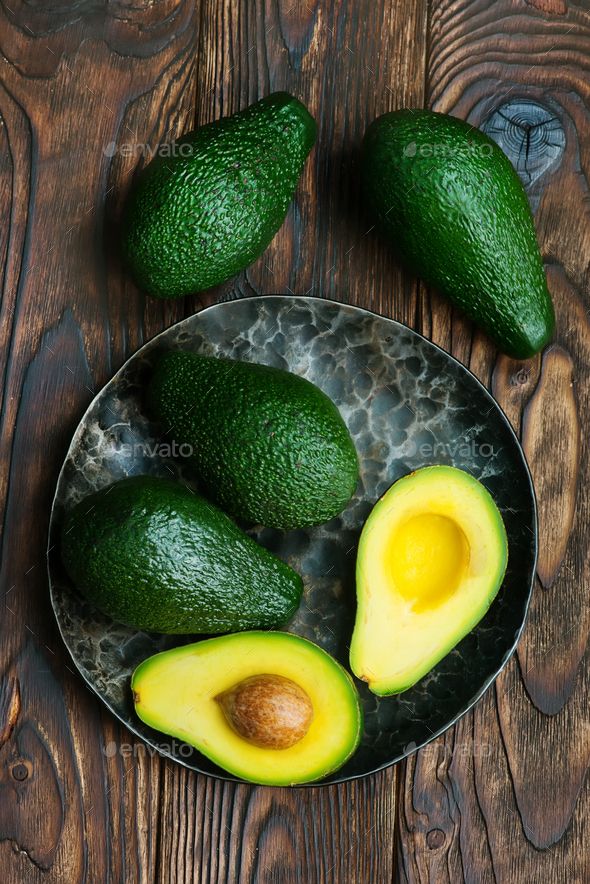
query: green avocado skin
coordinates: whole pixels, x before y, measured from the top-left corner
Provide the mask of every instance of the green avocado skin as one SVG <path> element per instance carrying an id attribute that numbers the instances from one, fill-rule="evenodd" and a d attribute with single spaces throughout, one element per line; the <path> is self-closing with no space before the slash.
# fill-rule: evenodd
<path id="1" fill-rule="evenodd" d="M 279 626 L 288 621 L 297 609 L 303 589 L 301 577 L 288 566 L 247 536 L 223 513 L 199 495 L 174 480 L 145 476 L 124 479 L 85 498 L 69 512 L 64 522 L 61 539 L 62 557 L 66 570 L 82 594 L 100 610 L 115 620 L 137 629 L 171 634 L 220 633 Z"/>
<path id="2" fill-rule="evenodd" d="M 354 492 L 358 479 L 358 459 L 350 434 L 336 406 L 323 392 L 306 379 L 277 368 L 178 351 L 163 353 L 155 367 L 148 391 L 148 406 L 165 431 L 181 445 L 190 445 L 193 463 L 206 493 L 224 510 L 245 521 L 281 529 L 301 528 L 326 522 L 342 511 Z"/>
<path id="3" fill-rule="evenodd" d="M 441 291 L 490 336 L 501 351 L 515 358 L 528 358 L 540 351 L 551 338 L 554 328 L 554 313 L 536 238 L 530 206 L 518 175 L 502 150 L 481 131 L 454 117 L 425 110 L 401 110 L 378 117 L 365 133 L 362 157 L 362 187 L 368 205 L 402 261 L 423 280 Z"/>
<path id="4" fill-rule="evenodd" d="M 122 228 L 122 253 L 125 261 L 139 287 L 157 298 L 173 298 L 206 289 L 231 277 L 249 265 L 261 255 L 282 224 L 307 157 L 315 141 L 317 125 L 303 104 L 287 93 L 274 93 L 241 112 L 201 127 L 176 141 L 173 156 L 157 155 L 139 175 L 132 189 L 123 215 Z"/>

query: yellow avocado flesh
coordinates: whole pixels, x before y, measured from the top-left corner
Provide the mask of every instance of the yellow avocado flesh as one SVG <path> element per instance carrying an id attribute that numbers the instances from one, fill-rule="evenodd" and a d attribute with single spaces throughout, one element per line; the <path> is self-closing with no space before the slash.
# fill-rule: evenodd
<path id="1" fill-rule="evenodd" d="M 225 770 L 241 778 L 255 783 L 271 785 L 292 785 L 316 780 L 339 768 L 357 748 L 362 730 L 362 717 L 358 695 L 350 676 L 333 658 L 313 643 L 292 634 L 277 632 L 246 632 L 210 639 L 160 653 L 144 661 L 134 672 L 132 683 L 136 712 L 146 724 L 193 746 Z M 232 729 L 216 697 L 245 680 L 262 674 L 283 676 L 302 688 L 312 702 L 313 716 L 308 730 L 298 742 L 286 749 L 262 748 L 246 740 Z"/>
<path id="2" fill-rule="evenodd" d="M 376 504 L 363 529 L 357 557 L 357 613 L 350 653 L 351 668 L 378 696 L 398 693 L 412 686 L 440 661 L 483 617 L 500 588 L 506 570 L 508 550 L 506 534 L 502 518 L 491 496 L 484 486 L 466 472 L 446 465 L 421 468 L 396 482 Z"/>
<path id="3" fill-rule="evenodd" d="M 400 525 L 391 538 L 386 554 L 388 559 L 389 575 L 400 594 L 411 603 L 415 611 L 428 609 L 438 605 L 455 592 L 467 569 L 470 555 L 468 542 L 460 526 L 453 519 L 443 515 L 428 512 L 412 516 Z"/>

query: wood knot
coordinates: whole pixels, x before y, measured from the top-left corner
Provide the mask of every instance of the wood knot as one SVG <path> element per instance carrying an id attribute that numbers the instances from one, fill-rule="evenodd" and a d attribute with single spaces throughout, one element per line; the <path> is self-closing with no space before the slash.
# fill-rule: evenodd
<path id="1" fill-rule="evenodd" d="M 32 766 L 30 762 L 22 759 L 12 765 L 10 769 L 11 776 L 18 782 L 23 782 L 29 777 L 32 772 Z"/>
<path id="2" fill-rule="evenodd" d="M 429 831 L 426 836 L 426 843 L 428 848 L 432 850 L 439 849 L 444 845 L 446 838 L 444 831 L 440 829 L 436 828 Z"/>
<path id="3" fill-rule="evenodd" d="M 520 367 L 511 377 L 510 382 L 512 386 L 518 386 L 526 384 L 529 380 L 531 375 L 531 370 L 527 367 Z"/>
<path id="4" fill-rule="evenodd" d="M 533 101 L 526 99 L 516 99 L 504 104 L 495 110 L 481 126 L 482 130 L 497 143 L 512 162 L 525 187 L 529 187 L 550 168 L 559 163 L 565 147 L 565 133 L 560 120 L 547 108 Z"/>

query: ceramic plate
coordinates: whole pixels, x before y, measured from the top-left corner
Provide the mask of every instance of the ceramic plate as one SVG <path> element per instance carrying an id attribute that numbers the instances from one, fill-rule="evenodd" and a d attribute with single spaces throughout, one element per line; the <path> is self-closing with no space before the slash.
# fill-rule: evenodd
<path id="1" fill-rule="evenodd" d="M 315 641 L 346 665 L 355 611 L 355 555 L 360 530 L 374 503 L 398 477 L 432 462 L 450 464 L 471 472 L 489 489 L 504 516 L 509 542 L 509 563 L 503 586 L 483 621 L 415 687 L 398 696 L 378 699 L 359 683 L 365 715 L 365 733 L 360 748 L 346 765 L 322 782 L 337 782 L 373 772 L 400 760 L 445 730 L 473 705 L 505 665 L 513 651 L 525 620 L 536 564 L 536 508 L 531 480 L 522 450 L 503 412 L 476 378 L 448 354 L 403 325 L 355 307 L 315 298 L 266 296 L 217 304 L 171 327 L 140 349 L 94 399 L 77 428 L 60 475 L 51 518 L 49 569 L 52 602 L 63 638 L 83 678 L 122 722 L 155 749 L 198 771 L 232 780 L 199 752 L 147 727 L 134 714 L 129 680 L 136 665 L 149 655 L 181 643 L 182 639 L 138 632 L 111 622 L 82 600 L 63 571 L 57 549 L 63 512 L 90 493 L 127 475 L 148 474 L 192 479 L 190 465 L 163 443 L 144 411 L 143 392 L 155 355 L 170 347 L 272 365 L 304 376 L 324 390 L 337 405 L 352 434 L 360 457 L 361 477 L 356 495 L 341 516 L 318 528 L 283 533 L 263 528 L 251 530 L 252 535 L 302 574 L 305 585 L 303 604 L 287 629 Z"/>

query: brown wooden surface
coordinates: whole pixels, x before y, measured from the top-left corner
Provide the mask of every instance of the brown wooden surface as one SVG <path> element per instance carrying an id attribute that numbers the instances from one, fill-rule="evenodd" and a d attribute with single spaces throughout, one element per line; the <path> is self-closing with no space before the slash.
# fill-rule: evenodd
<path id="1" fill-rule="evenodd" d="M 590 419 L 589 257 L 590 18 L 584 4 L 553 0 L 403 0 L 222 0 L 56 4 L 14 1 L 0 9 L 0 254 L 3 270 L 0 314 L 2 562 L 0 625 L 0 882 L 303 882 L 586 882 L 590 880 L 588 763 L 590 752 L 587 641 L 590 622 L 588 541 L 590 468 L 583 430 Z M 77 677 L 56 633 L 48 602 L 44 554 L 49 505 L 61 459 L 74 428 L 90 398 L 130 353 L 159 330 L 211 301 L 254 293 L 291 291 L 348 300 L 410 323 L 460 357 L 490 387 L 523 437 L 541 499 L 540 578 L 519 652 L 495 686 L 459 725 L 395 770 L 340 787 L 290 791 L 230 785 L 199 777 L 150 754 L 106 713 Z M 524 97 L 548 107 L 565 134 L 563 155 L 531 183 L 530 193 L 558 316 L 557 344 L 540 357 L 522 365 L 501 357 L 445 304 L 402 273 L 359 210 L 356 153 L 364 128 L 375 115 L 399 106 L 426 104 L 481 124 L 500 104 Z M 202 297 L 163 305 L 143 297 L 120 271 L 113 246 L 121 203 L 141 155 L 123 155 L 121 147 L 164 142 L 193 125 L 233 111 L 273 89 L 288 89 L 303 99 L 320 122 L 318 141 L 286 223 L 263 258 L 241 276 Z"/>

